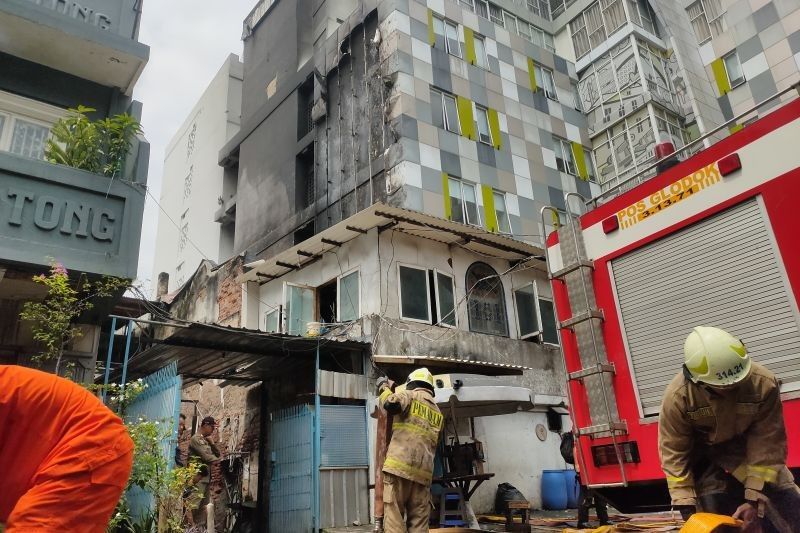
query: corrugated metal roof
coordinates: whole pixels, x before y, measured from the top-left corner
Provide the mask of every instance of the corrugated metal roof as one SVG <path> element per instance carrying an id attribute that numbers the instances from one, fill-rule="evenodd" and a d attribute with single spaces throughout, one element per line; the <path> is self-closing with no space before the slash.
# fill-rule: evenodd
<path id="1" fill-rule="evenodd" d="M 319 233 L 299 244 L 269 259 L 251 263 L 252 270 L 239 277 L 239 281 L 268 281 L 278 278 L 321 258 L 323 254 L 376 228 L 389 227 L 407 234 L 446 244 L 457 245 L 476 253 L 508 260 L 521 260 L 533 257 L 543 257 L 544 252 L 540 247 L 499 234 L 489 232 L 481 228 L 452 221 L 426 214 L 381 203 L 376 203 L 345 220 Z"/>
<path id="2" fill-rule="evenodd" d="M 309 338 L 278 334 L 272 334 L 241 328 L 232 328 L 213 325 L 192 324 L 187 327 L 179 329 L 165 339 L 157 341 L 150 347 L 132 356 L 128 364 L 128 379 L 134 379 L 148 375 L 174 361 L 178 363 L 178 372 L 183 375 L 186 384 L 203 379 L 224 379 L 260 381 L 274 369 L 275 365 L 284 363 L 287 357 L 312 359 L 315 355 L 318 345 L 325 353 L 349 351 L 361 351 L 368 348 L 369 344 L 352 341 L 327 338 Z"/>

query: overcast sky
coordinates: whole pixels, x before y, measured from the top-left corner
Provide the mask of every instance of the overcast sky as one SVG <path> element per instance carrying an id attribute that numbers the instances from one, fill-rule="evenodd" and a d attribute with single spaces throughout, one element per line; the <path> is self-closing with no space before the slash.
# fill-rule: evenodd
<path id="1" fill-rule="evenodd" d="M 164 154 L 167 144 L 184 120 L 230 53 L 242 54 L 242 22 L 258 0 L 149 0 L 145 1 L 139 41 L 150 46 L 149 62 L 134 92 L 134 97 L 144 104 L 142 123 L 145 135 L 151 144 L 149 175 L 149 187 L 153 197 L 160 198 Z M 138 278 L 144 286 L 144 293 L 150 295 L 156 231 L 158 219 L 158 208 L 152 198 L 146 197 L 138 271 Z"/>

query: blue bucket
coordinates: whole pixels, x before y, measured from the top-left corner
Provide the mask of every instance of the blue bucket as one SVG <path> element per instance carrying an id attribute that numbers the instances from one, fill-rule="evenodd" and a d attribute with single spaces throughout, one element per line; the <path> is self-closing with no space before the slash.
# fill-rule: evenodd
<path id="1" fill-rule="evenodd" d="M 563 510 L 567 509 L 568 499 L 566 482 L 563 470 L 544 470 L 542 474 L 541 483 L 542 503 L 545 510 Z"/>
<path id="2" fill-rule="evenodd" d="M 578 503 L 580 488 L 579 484 L 577 480 L 576 471 L 572 469 L 567 469 L 562 472 L 565 480 L 567 496 L 567 507 L 570 509 L 575 509 L 578 507 Z"/>

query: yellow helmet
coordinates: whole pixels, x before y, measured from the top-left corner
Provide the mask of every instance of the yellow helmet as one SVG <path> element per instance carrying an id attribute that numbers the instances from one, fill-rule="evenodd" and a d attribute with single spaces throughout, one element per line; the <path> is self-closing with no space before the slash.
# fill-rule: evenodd
<path id="1" fill-rule="evenodd" d="M 729 386 L 737 383 L 748 377 L 751 367 L 751 360 L 744 345 L 741 341 L 724 330 L 714 327 L 695 327 L 686 339 L 684 347 L 685 365 L 694 383 L 701 382 L 716 386 Z"/>
<path id="2" fill-rule="evenodd" d="M 431 373 L 428 369 L 423 367 L 415 370 L 409 375 L 406 384 L 407 388 L 416 388 L 407 386 L 412 385 L 418 387 L 422 386 L 427 388 L 433 392 L 435 387 L 433 375 Z"/>

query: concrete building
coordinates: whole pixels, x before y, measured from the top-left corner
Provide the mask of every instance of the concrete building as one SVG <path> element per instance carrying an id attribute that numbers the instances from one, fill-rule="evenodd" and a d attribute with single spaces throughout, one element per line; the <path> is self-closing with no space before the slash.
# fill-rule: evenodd
<path id="1" fill-rule="evenodd" d="M 28 326 L 18 319 L 23 302 L 43 298 L 42 286 L 32 282 L 32 276 L 48 271 L 51 260 L 61 262 L 75 277 L 86 274 L 91 280 L 103 274 L 135 279 L 150 145 L 141 137 L 135 140 L 125 163 L 124 174 L 115 179 L 43 161 L 44 150 L 52 125 L 70 109 L 82 105 L 95 108 L 94 117 L 105 117 L 125 112 L 141 117 L 141 105 L 131 99 L 132 91 L 147 61 L 150 49 L 137 41 L 142 2 L 135 0 L 83 0 L 79 3 L 60 0 L 6 0 L 0 3 L 0 152 L 0 344 L 0 362 L 25 364 L 37 350 Z M 65 352 L 77 364 L 76 379 L 92 379 L 99 338 L 101 307 L 96 307 L 93 315 L 81 317 L 83 337 Z M 104 302 L 106 312 L 114 302 Z"/>
<path id="2" fill-rule="evenodd" d="M 153 273 L 165 272 L 169 274 L 169 292 L 180 287 L 192 274 L 203 259 L 222 263 L 233 254 L 233 221 L 236 203 L 236 174 L 217 165 L 218 150 L 239 131 L 241 107 L 242 64 L 237 55 L 231 54 L 224 63 L 167 147 L 164 156 L 164 170 L 160 200 L 159 219 Z"/>

